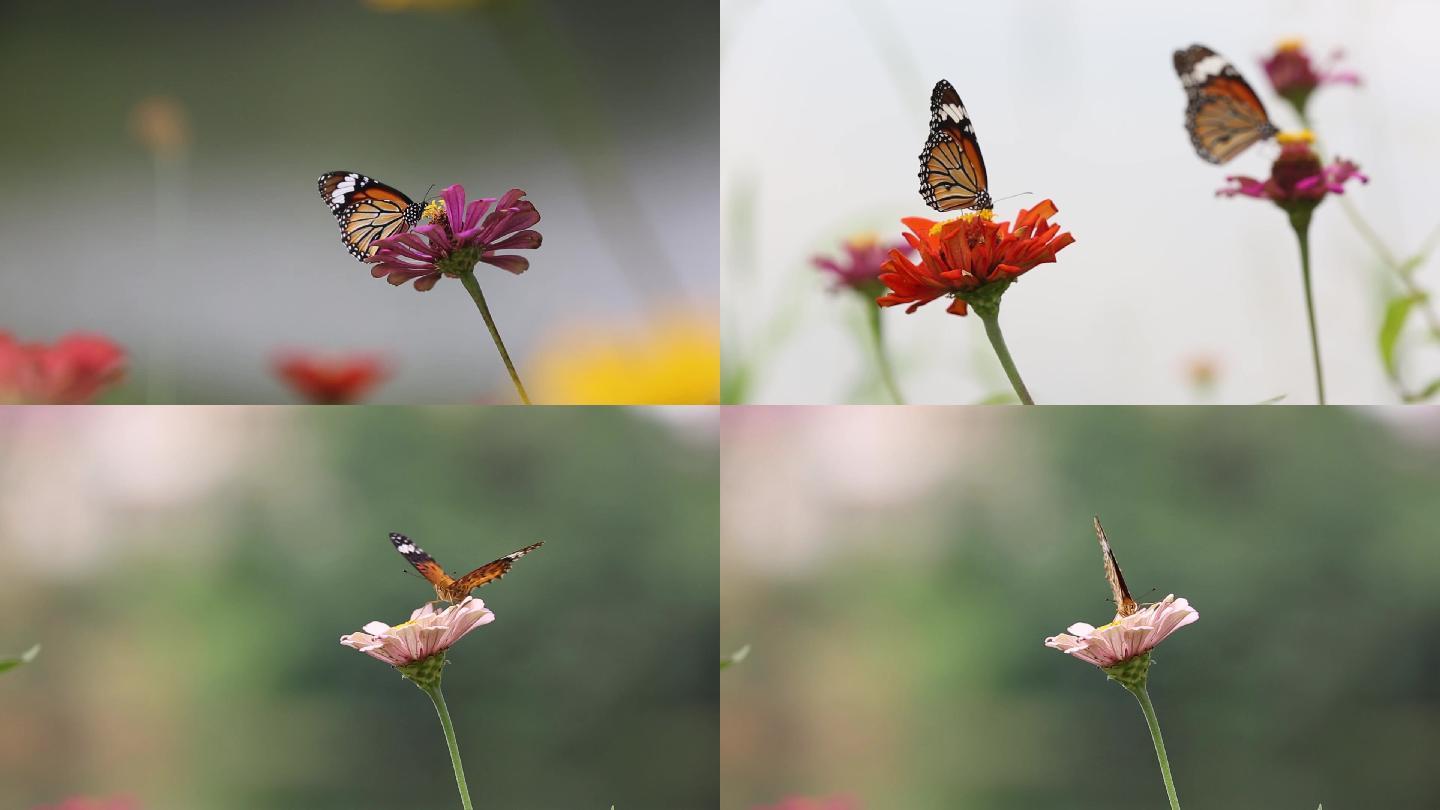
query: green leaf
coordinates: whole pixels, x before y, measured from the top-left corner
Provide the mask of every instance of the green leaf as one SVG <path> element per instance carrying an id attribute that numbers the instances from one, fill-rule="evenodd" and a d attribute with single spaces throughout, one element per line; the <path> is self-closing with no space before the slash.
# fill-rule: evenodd
<path id="1" fill-rule="evenodd" d="M 1255 404 L 1262 405 L 1271 405 L 1278 404 L 1288 396 L 1285 394 L 1281 394 L 1262 401 Z"/>
<path id="2" fill-rule="evenodd" d="M 748 644 L 735 651 L 729 657 L 722 657 L 720 664 L 720 669 L 723 670 L 735 664 L 742 662 L 749 654 L 751 648 Z"/>
<path id="3" fill-rule="evenodd" d="M 974 402 L 973 404 L 982 406 L 1019 404 L 1019 398 L 1012 392 L 1006 391 L 994 393 Z"/>
<path id="4" fill-rule="evenodd" d="M 1427 401 L 1440 393 L 1440 378 L 1432 381 L 1418 392 L 1412 393 L 1405 397 L 1406 403 L 1415 403 Z"/>
<path id="5" fill-rule="evenodd" d="M 37 656 L 40 650 L 40 645 L 36 644 L 17 658 L 0 659 L 0 673 L 21 665 L 31 663 Z"/>
<path id="6" fill-rule="evenodd" d="M 1379 348 L 1383 365 L 1388 375 L 1394 380 L 1398 375 L 1398 365 L 1396 357 L 1396 350 L 1400 336 L 1407 320 L 1415 305 L 1425 300 L 1424 294 L 1413 294 L 1398 297 L 1391 300 L 1386 308 L 1379 334 Z"/>

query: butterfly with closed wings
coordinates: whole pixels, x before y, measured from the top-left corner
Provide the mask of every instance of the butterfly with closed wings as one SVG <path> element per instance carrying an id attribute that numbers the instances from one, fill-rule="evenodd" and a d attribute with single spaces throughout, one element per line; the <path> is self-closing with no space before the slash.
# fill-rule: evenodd
<path id="1" fill-rule="evenodd" d="M 1099 520 L 1097 515 L 1094 519 L 1094 528 L 1102 551 L 1105 575 L 1111 589 L 1116 611 L 1117 618 L 1133 615 L 1140 607 L 1132 597 Z"/>
<path id="2" fill-rule="evenodd" d="M 473 590 L 503 577 L 517 560 L 542 546 L 543 541 L 532 544 L 479 567 L 459 578 L 451 578 L 432 557 L 403 534 L 391 533 L 389 537 L 396 550 L 433 586 L 438 600 L 451 603 L 461 602 Z"/>
<path id="3" fill-rule="evenodd" d="M 931 97 L 929 135 L 920 156 L 920 193 L 927 205 L 941 213 L 963 208 L 984 211 L 993 209 L 993 200 L 988 189 L 988 178 L 983 158 L 967 111 L 957 92 L 947 80 L 940 79 L 934 87 Z"/>
<path id="4" fill-rule="evenodd" d="M 423 201 L 417 203 L 395 188 L 359 173 L 347 171 L 331 171 L 321 176 L 318 181 L 319 192 L 339 224 L 343 242 L 350 253 L 363 262 L 374 254 L 381 240 L 409 230 L 418 223 L 424 208 Z"/>
<path id="5" fill-rule="evenodd" d="M 1226 163 L 1255 143 L 1271 138 L 1278 133 L 1257 94 L 1228 60 L 1203 45 L 1195 44 L 1173 54 L 1174 67 L 1187 95 L 1185 125 L 1195 149 L 1201 158 L 1216 165 Z"/>

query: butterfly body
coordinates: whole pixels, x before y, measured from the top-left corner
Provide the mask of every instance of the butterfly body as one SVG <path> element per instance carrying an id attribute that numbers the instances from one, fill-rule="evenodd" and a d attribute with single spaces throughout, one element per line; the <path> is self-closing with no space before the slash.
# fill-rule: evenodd
<path id="1" fill-rule="evenodd" d="M 1218 164 L 1226 163 L 1255 143 L 1272 137 L 1279 132 L 1271 121 L 1259 97 L 1230 62 L 1206 46 L 1196 44 L 1174 53 L 1174 67 L 1187 95 L 1185 125 L 1197 154 L 1206 161 Z"/>
<path id="2" fill-rule="evenodd" d="M 396 550 L 433 586 L 438 600 L 453 603 L 461 601 L 475 589 L 501 578 L 508 572 L 515 561 L 543 545 L 542 540 L 477 568 L 464 576 L 453 578 L 427 553 L 403 534 L 391 533 L 389 537 Z"/>
<path id="3" fill-rule="evenodd" d="M 1140 609 L 1130 593 L 1097 515 L 1094 519 L 1094 527 L 1102 552 L 1106 579 L 1111 588 L 1116 611 L 1116 617 L 1120 618 L 1132 615 Z"/>
<path id="4" fill-rule="evenodd" d="M 424 207 L 395 188 L 358 173 L 343 170 L 328 172 L 318 178 L 318 191 L 340 226 L 343 243 L 352 255 L 363 261 L 373 255 L 381 240 L 409 230 L 417 224 Z"/>
<path id="5" fill-rule="evenodd" d="M 957 92 L 947 80 L 940 79 L 934 87 L 931 98 L 929 135 L 920 156 L 920 194 L 928 206 L 942 212 L 960 209 L 989 210 L 993 208 L 993 200 L 988 189 L 988 177 L 982 155 L 967 111 Z"/>

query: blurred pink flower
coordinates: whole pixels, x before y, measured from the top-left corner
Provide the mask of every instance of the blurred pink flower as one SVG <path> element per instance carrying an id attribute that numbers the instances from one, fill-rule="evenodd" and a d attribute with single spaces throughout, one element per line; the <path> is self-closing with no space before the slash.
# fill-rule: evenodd
<path id="1" fill-rule="evenodd" d="M 92 401 L 102 390 L 119 381 L 125 371 L 126 361 L 124 351 L 112 341 L 100 335 L 74 333 L 66 336 L 52 345 L 20 343 L 7 332 L 0 331 L 0 403 L 37 404 L 83 404 Z"/>
<path id="2" fill-rule="evenodd" d="M 33 810 L 139 810 L 139 804 L 130 799 L 122 798 L 94 799 L 82 797 L 71 797 L 55 805 L 49 805 L 33 808 Z"/>
<path id="3" fill-rule="evenodd" d="M 1143 607 L 1130 616 L 1120 617 L 1099 628 L 1083 623 L 1077 623 L 1070 626 L 1067 633 L 1045 639 L 1045 645 L 1105 669 L 1149 652 L 1179 628 L 1199 620 L 1198 614 L 1185 599 L 1169 595 L 1163 601 Z"/>
<path id="4" fill-rule="evenodd" d="M 848 798 L 837 797 L 825 798 L 799 797 L 787 797 L 776 804 L 763 807 L 758 807 L 754 810 L 859 810 L 860 804 Z"/>
<path id="5" fill-rule="evenodd" d="M 886 289 L 879 279 L 882 267 L 893 249 L 908 253 L 912 252 L 904 242 L 883 243 L 873 236 L 855 236 L 843 243 L 844 256 L 837 259 L 822 255 L 812 256 L 812 264 L 827 273 L 832 281 L 831 290 L 853 289 L 872 298 L 882 295 Z"/>
<path id="6" fill-rule="evenodd" d="M 1242 176 L 1233 176 L 1226 178 L 1230 185 L 1217 191 L 1217 196 L 1228 197 L 1242 196 L 1269 200 L 1288 212 L 1313 209 L 1328 194 L 1344 193 L 1344 183 L 1354 179 L 1367 184 L 1368 179 L 1353 161 L 1338 159 L 1325 166 L 1313 149 L 1314 136 L 1308 131 L 1293 133 L 1281 133 L 1276 139 L 1281 145 L 1281 153 L 1273 164 L 1271 177 L 1263 180 Z"/>
<path id="7" fill-rule="evenodd" d="M 447 650 L 474 629 L 493 621 L 495 615 L 478 599 L 468 597 L 442 611 L 435 611 L 433 603 L 427 603 L 412 613 L 410 620 L 394 627 L 375 621 L 364 625 L 362 632 L 341 636 L 340 643 L 365 653 L 394 667 L 405 667 L 428 659 Z"/>
<path id="8" fill-rule="evenodd" d="M 467 203 L 463 186 L 455 183 L 442 192 L 440 204 L 431 203 L 440 209 L 426 225 L 381 240 L 375 253 L 365 260 L 375 265 L 371 274 L 397 286 L 413 281 L 415 289 L 422 291 L 431 289 L 443 275 L 457 276 L 471 272 L 482 261 L 514 274 L 524 273 L 530 265 L 526 257 L 511 254 L 497 255 L 500 250 L 537 249 L 542 243 L 541 233 L 529 229 L 541 219 L 533 204 L 523 199 L 526 192 L 513 188 L 500 198 L 483 198 Z"/>
<path id="9" fill-rule="evenodd" d="M 1343 50 L 1332 51 L 1328 64 L 1318 64 L 1306 49 L 1302 40 L 1290 39 L 1278 43 L 1275 51 L 1261 60 L 1269 80 L 1276 93 L 1286 99 L 1303 116 L 1306 105 L 1312 93 L 1321 86 L 1328 84 L 1340 84 L 1359 85 L 1360 77 L 1352 71 L 1337 70 L 1336 66 L 1343 57 Z"/>

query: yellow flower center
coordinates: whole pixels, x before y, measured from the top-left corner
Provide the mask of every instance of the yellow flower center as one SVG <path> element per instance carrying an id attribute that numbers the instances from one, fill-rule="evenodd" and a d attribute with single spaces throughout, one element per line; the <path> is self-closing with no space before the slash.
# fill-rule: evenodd
<path id="1" fill-rule="evenodd" d="M 1315 143 L 1315 136 L 1309 129 L 1290 132 L 1282 132 L 1276 135 L 1277 142 L 1283 146 L 1297 144 L 1304 144 L 1309 145 Z"/>
<path id="2" fill-rule="evenodd" d="M 972 211 L 960 215 L 951 219 L 935 223 L 929 231 L 931 237 L 938 237 L 941 231 L 947 226 L 953 223 L 962 222 L 969 222 L 977 220 L 992 221 L 994 214 L 993 210 L 985 209 L 986 210 Z"/>
<path id="3" fill-rule="evenodd" d="M 1276 44 L 1276 50 L 1288 52 L 1301 51 L 1304 47 L 1304 39 L 1297 37 L 1292 37 L 1279 40 Z"/>
<path id="4" fill-rule="evenodd" d="M 853 236 L 846 241 L 849 246 L 858 250 L 862 250 L 874 247 L 879 241 L 878 233 L 870 232 L 865 232 Z"/>
<path id="5" fill-rule="evenodd" d="M 427 202 L 422 213 L 422 217 L 428 219 L 432 220 L 444 212 L 444 204 L 442 199 L 435 199 Z"/>

